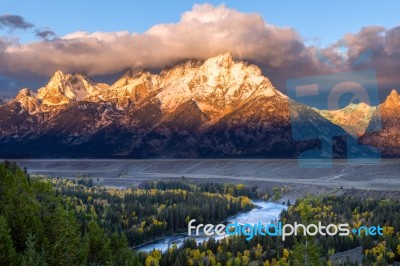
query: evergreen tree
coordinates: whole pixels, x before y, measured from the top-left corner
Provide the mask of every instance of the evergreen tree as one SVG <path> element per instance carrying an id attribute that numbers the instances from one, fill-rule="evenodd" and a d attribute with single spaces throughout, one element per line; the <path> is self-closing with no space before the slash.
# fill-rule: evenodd
<path id="1" fill-rule="evenodd" d="M 33 235 L 29 235 L 27 239 L 25 252 L 23 254 L 21 260 L 21 265 L 24 266 L 44 266 L 48 265 L 47 263 L 44 254 L 37 251 L 36 252 L 35 244 L 36 246 L 35 238 Z"/>
<path id="2" fill-rule="evenodd" d="M 15 258 L 16 254 L 13 244 L 12 239 L 10 234 L 10 230 L 4 217 L 1 214 L 0 219 L 0 265 L 11 265 Z"/>
<path id="3" fill-rule="evenodd" d="M 320 257 L 320 253 L 319 249 L 314 240 L 315 239 L 306 239 L 300 243 L 296 243 L 293 248 L 292 261 L 294 266 L 320 266 L 321 264 Z"/>

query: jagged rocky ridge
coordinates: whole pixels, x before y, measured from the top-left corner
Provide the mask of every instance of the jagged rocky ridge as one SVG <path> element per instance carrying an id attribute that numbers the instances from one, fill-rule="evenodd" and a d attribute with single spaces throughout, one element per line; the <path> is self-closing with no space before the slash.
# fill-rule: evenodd
<path id="1" fill-rule="evenodd" d="M 200 158 L 251 157 L 269 158 L 284 157 L 288 158 L 297 157 L 301 151 L 312 148 L 317 148 L 321 145 L 319 140 L 293 141 L 289 108 L 292 108 L 293 118 L 300 122 L 309 132 L 320 132 L 321 138 L 330 139 L 332 135 L 345 136 L 346 132 L 340 127 L 327 120 L 310 107 L 292 102 L 288 97 L 278 91 L 274 87 L 257 66 L 233 60 L 228 53 L 204 61 L 188 60 L 166 68 L 159 74 L 153 74 L 147 71 L 129 71 L 112 85 L 96 83 L 82 74 L 65 74 L 60 71 L 56 72 L 47 85 L 36 92 L 23 88 L 14 99 L 0 106 L 0 156 L 7 158 L 23 157 L 36 158 L 88 158 Z M 334 156 L 343 156 L 346 152 L 345 137 L 338 137 L 334 143 Z"/>
<path id="2" fill-rule="evenodd" d="M 377 107 L 372 116 L 365 134 L 360 139 L 360 143 L 377 147 L 385 157 L 400 157 L 400 118 L 399 114 L 400 106 L 400 96 L 396 90 L 393 89 L 385 101 Z"/>
<path id="3" fill-rule="evenodd" d="M 345 107 L 341 109 L 337 110 L 321 110 L 315 109 L 319 114 L 333 123 L 342 127 L 348 133 L 356 138 L 362 136 L 365 132 L 369 124 L 371 118 L 376 108 L 365 103 L 363 102 L 357 104 L 351 103 Z"/>

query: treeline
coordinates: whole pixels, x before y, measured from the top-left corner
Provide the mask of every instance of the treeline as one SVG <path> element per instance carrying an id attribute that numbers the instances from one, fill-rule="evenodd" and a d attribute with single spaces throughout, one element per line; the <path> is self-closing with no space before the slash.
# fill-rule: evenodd
<path id="1" fill-rule="evenodd" d="M 252 186 L 241 184 L 219 183 L 204 183 L 196 184 L 190 183 L 185 181 L 185 177 L 182 177 L 182 181 L 165 181 L 161 180 L 157 181 L 149 181 L 145 183 L 143 187 L 146 189 L 153 189 L 164 190 L 179 189 L 186 190 L 192 192 L 197 192 L 195 191 L 228 195 L 236 197 L 244 196 L 250 198 L 258 198 L 263 195 L 258 191 L 257 186 Z"/>
<path id="2" fill-rule="evenodd" d="M 140 265 L 139 259 L 128 247 L 125 236 L 116 232 L 112 234 L 106 234 L 96 221 L 87 216 L 80 216 L 73 210 L 65 208 L 65 204 L 61 197 L 56 195 L 54 190 L 48 181 L 31 179 L 29 175 L 13 163 L 6 162 L 0 164 L 0 265 L 25 265 L 29 266 L 58 265 Z"/>

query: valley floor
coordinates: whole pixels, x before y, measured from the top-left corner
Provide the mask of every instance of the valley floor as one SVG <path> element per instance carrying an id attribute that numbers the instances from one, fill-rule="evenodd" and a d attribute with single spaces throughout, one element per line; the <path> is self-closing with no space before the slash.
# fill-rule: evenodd
<path id="1" fill-rule="evenodd" d="M 340 194 L 360 194 L 364 196 L 368 196 L 400 198 L 400 159 L 383 159 L 378 163 L 373 164 L 363 163 L 349 163 L 344 160 L 335 160 L 331 168 L 300 168 L 297 160 L 230 159 L 171 159 L 149 160 L 122 160 L 58 159 L 56 160 L 17 160 L 18 165 L 26 167 L 31 174 L 47 175 L 71 178 L 84 177 L 90 177 L 96 182 L 109 186 L 121 187 L 136 186 L 145 181 L 150 180 L 180 178 L 184 177 L 201 182 L 223 182 L 244 183 L 258 186 L 262 188 L 281 187 L 285 186 L 289 188 L 286 194 L 288 198 L 295 198 L 302 197 L 308 194 L 314 195 L 330 193 Z"/>

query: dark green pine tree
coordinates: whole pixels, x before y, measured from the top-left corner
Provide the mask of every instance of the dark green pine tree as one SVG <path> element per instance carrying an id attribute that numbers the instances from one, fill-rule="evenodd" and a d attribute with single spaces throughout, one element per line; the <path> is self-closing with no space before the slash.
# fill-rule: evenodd
<path id="1" fill-rule="evenodd" d="M 321 265 L 320 255 L 320 251 L 318 247 L 313 239 L 305 239 L 300 243 L 296 243 L 294 246 L 291 260 L 294 266 L 317 266 Z"/>
<path id="2" fill-rule="evenodd" d="M 21 265 L 24 266 L 44 266 L 48 265 L 45 258 L 44 254 L 37 251 L 35 247 L 36 243 L 35 239 L 33 235 L 28 235 L 28 237 L 26 243 L 26 248 L 22 256 L 21 261 Z"/>
<path id="3" fill-rule="evenodd" d="M 4 217 L 0 215 L 0 265 L 12 265 L 12 261 L 13 262 L 16 255 L 15 249 L 13 245 L 12 239 L 10 234 L 10 230 Z"/>
<path id="4" fill-rule="evenodd" d="M 87 242 L 88 240 L 88 263 L 95 264 L 105 264 L 112 260 L 111 252 L 110 247 L 110 240 L 104 237 L 104 232 L 95 221 L 90 221 L 88 227 Z"/>

